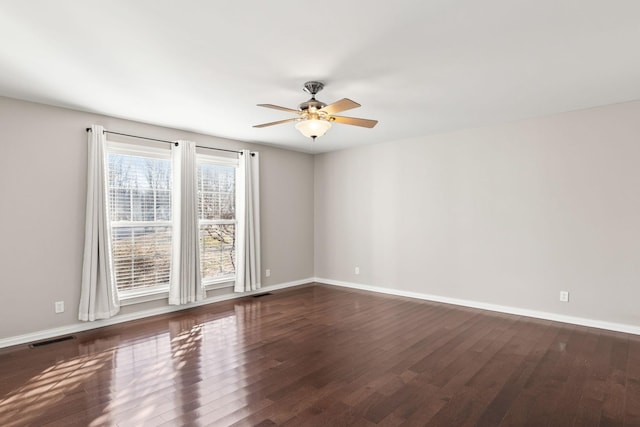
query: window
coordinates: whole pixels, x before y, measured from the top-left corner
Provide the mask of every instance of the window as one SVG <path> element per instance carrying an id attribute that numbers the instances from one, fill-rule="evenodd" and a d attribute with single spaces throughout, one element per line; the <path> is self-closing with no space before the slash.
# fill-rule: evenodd
<path id="1" fill-rule="evenodd" d="M 113 272 L 120 297 L 124 298 L 168 290 L 171 270 L 172 208 L 172 168 L 169 150 L 109 142 L 107 146 L 107 177 L 108 205 L 111 228 Z"/>
<path id="2" fill-rule="evenodd" d="M 110 218 L 113 271 L 119 296 L 123 299 L 164 292 L 169 289 L 171 272 L 172 250 L 172 186 L 172 173 L 171 150 L 144 146 L 107 142 L 107 174 L 108 206 Z M 199 153 L 197 157 L 198 193 L 199 244 L 202 285 L 210 288 L 221 287 L 235 280 L 236 256 L 236 175 L 238 167 L 238 159 L 208 155 Z"/>
<path id="3" fill-rule="evenodd" d="M 117 313 L 121 302 L 126 305 L 168 297 L 169 305 L 195 304 L 207 298 L 206 290 L 231 287 L 238 292 L 253 292 L 260 287 L 259 153 L 246 150 L 236 151 L 217 148 L 198 147 L 194 141 L 179 141 L 158 147 L 147 141 L 164 141 L 107 131 L 101 125 L 92 125 L 88 139 L 86 226 L 79 318 L 86 321 L 111 317 Z M 147 140 L 139 145 L 116 143 L 105 139 L 108 133 Z"/>
<path id="4" fill-rule="evenodd" d="M 237 160 L 229 158 L 204 155 L 200 154 L 197 161 L 198 177 L 198 208 L 200 239 L 200 260 L 203 285 L 213 285 L 231 281 L 235 279 L 236 257 L 236 231 L 237 227 L 236 214 L 236 182 Z"/>

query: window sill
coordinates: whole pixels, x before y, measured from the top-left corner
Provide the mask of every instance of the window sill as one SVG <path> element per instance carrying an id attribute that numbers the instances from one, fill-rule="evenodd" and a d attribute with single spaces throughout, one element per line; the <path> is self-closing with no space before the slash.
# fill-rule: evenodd
<path id="1" fill-rule="evenodd" d="M 205 283 L 204 286 L 205 291 L 221 289 L 234 287 L 235 283 L 235 280 L 227 280 L 223 281 L 220 281 L 208 283 Z"/>
<path id="2" fill-rule="evenodd" d="M 119 295 L 120 302 L 120 306 L 126 306 L 159 300 L 168 300 L 169 294 L 169 288 L 166 287 L 159 288 L 124 292 Z M 225 280 L 223 281 L 219 281 L 207 283 L 204 284 L 204 291 L 209 291 L 234 287 L 235 281 L 233 280 Z"/>
<path id="3" fill-rule="evenodd" d="M 119 295 L 120 305 L 123 306 L 133 305 L 146 302 L 164 299 L 168 299 L 169 293 L 169 287 L 162 287 L 153 289 L 137 290 L 124 292 Z"/>

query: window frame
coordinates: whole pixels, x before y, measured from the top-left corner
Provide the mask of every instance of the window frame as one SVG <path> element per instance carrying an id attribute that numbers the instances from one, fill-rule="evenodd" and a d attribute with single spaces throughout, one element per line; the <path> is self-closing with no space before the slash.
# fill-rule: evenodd
<path id="1" fill-rule="evenodd" d="M 171 185 L 170 192 L 172 211 L 170 220 L 153 221 L 150 226 L 148 221 L 115 221 L 109 217 L 109 222 L 111 234 L 109 239 L 113 239 L 113 228 L 138 227 L 148 226 L 157 227 L 168 227 L 171 231 L 171 243 L 174 239 L 175 221 L 173 214 L 174 194 L 173 170 L 174 166 L 172 159 L 171 147 L 160 147 L 143 143 L 125 143 L 107 140 L 105 146 L 105 182 L 107 197 L 107 206 L 109 210 L 109 155 L 112 154 L 164 160 L 168 160 L 171 167 Z M 116 281 L 114 285 L 122 306 L 160 299 L 168 298 L 169 294 L 170 283 L 138 289 L 118 290 Z M 116 277 L 114 269 L 115 265 L 112 258 L 111 266 L 113 281 Z M 170 254 L 169 274 L 171 278 L 172 258 Z M 172 249 L 173 242 L 169 245 Z M 110 249 L 113 250 L 113 242 Z"/>
<path id="2" fill-rule="evenodd" d="M 236 157 L 226 157 L 222 155 L 218 155 L 208 152 L 197 150 L 196 155 L 196 167 L 198 175 L 200 164 L 204 164 L 216 166 L 228 166 L 233 167 L 235 171 L 234 182 L 234 192 L 236 196 L 234 202 L 237 213 L 237 188 L 239 176 L 239 159 Z M 232 275 L 226 276 L 221 278 L 213 279 L 206 279 L 201 276 L 202 287 L 206 290 L 204 291 L 234 287 L 236 276 L 236 270 Z M 199 232 L 202 225 L 221 225 L 230 224 L 234 225 L 234 232 L 237 237 L 238 227 L 238 221 L 237 214 L 234 220 L 217 220 L 201 219 L 198 214 L 198 228 Z M 198 198 L 200 198 L 200 185 L 198 185 Z M 235 258 L 237 261 L 237 253 L 235 253 Z M 200 248 L 200 244 L 197 246 Z"/>

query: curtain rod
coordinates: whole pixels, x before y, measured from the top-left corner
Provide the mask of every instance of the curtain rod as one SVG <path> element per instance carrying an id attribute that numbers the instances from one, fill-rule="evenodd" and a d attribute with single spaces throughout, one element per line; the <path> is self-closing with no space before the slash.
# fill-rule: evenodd
<path id="1" fill-rule="evenodd" d="M 179 143 L 175 141 L 171 141 L 159 139 L 140 136 L 122 133 L 112 131 L 104 130 L 103 129 L 103 133 L 118 135 L 148 140 L 166 143 L 174 144 L 178 147 Z M 239 151 L 226 149 L 209 147 L 196 145 L 196 147 L 206 149 L 235 153 L 243 155 L 241 151 Z M 92 130 L 90 127 L 85 129 L 88 132 Z M 250 154 L 254 157 L 254 152 Z"/>

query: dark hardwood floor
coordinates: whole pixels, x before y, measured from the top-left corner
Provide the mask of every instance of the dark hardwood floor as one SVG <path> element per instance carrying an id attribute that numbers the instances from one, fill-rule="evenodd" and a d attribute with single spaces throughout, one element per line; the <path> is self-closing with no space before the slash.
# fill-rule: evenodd
<path id="1" fill-rule="evenodd" d="M 320 285 L 310 285 L 281 291 L 258 298 L 248 297 L 77 334 L 75 339 L 39 347 L 6 350 L 0 353 L 0 426 L 129 426 L 158 425 L 174 426 L 227 425 L 342 426 L 404 425 L 455 426 L 640 426 L 640 337 L 577 326 Z"/>

